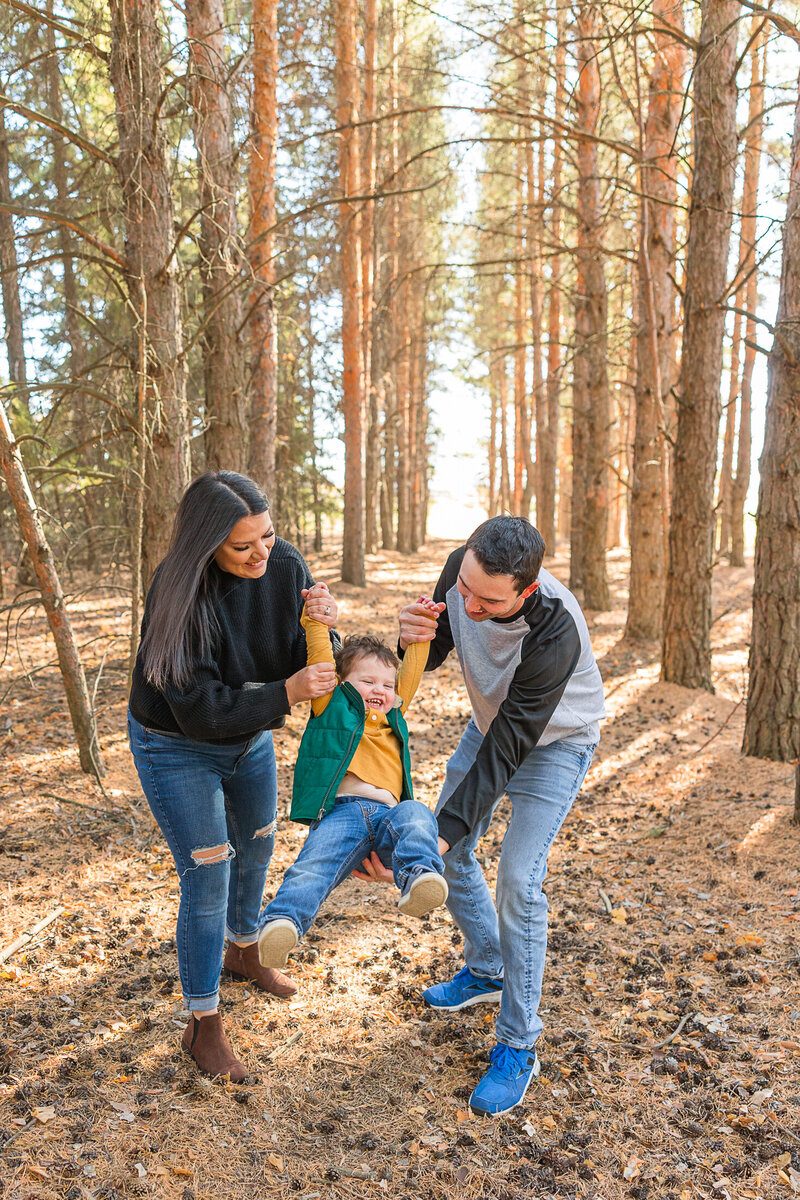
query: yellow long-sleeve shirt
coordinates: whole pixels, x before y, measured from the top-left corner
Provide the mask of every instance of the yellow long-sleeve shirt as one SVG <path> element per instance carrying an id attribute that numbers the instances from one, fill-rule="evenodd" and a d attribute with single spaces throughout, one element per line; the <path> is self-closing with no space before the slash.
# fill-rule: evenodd
<path id="1" fill-rule="evenodd" d="M 346 775 L 339 789 L 339 794 L 349 794 L 348 777 L 353 776 L 383 793 L 379 798 L 384 802 L 396 801 L 402 792 L 402 771 L 401 746 L 384 713 L 371 710 L 367 715 L 364 732 L 352 758 Z M 396 691 L 401 703 L 401 712 L 405 713 L 416 692 L 427 661 L 429 647 L 427 643 L 412 643 L 406 652 L 397 675 Z M 334 662 L 328 627 L 307 617 L 304 613 L 301 619 L 306 635 L 308 665 Z M 317 716 L 326 709 L 333 692 L 312 700 L 312 711 Z"/>

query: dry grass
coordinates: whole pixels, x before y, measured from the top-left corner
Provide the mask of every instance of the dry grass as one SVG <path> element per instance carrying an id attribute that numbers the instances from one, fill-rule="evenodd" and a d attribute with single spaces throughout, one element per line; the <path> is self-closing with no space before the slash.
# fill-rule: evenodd
<path id="1" fill-rule="evenodd" d="M 224 983 L 225 1024 L 257 1081 L 240 1088 L 202 1080 L 177 1049 L 183 1020 L 172 939 L 178 893 L 170 859 L 139 791 L 124 739 L 124 641 L 114 644 L 97 691 L 109 802 L 79 772 L 56 674 L 51 668 L 16 686 L 4 703 L 2 742 L 2 946 L 61 904 L 63 915 L 1 966 L 0 1122 L 3 1195 L 15 1200 L 138 1197 L 228 1200 L 258 1197 L 587 1197 L 661 1200 L 788 1196 L 800 1189 L 800 832 L 791 825 L 791 768 L 740 757 L 750 578 L 747 571 L 719 570 L 716 581 L 716 695 L 659 684 L 656 646 L 622 643 L 624 561 L 614 561 L 618 607 L 589 617 L 607 688 L 610 719 L 586 786 L 550 856 L 551 945 L 544 997 L 543 1075 L 519 1110 L 496 1122 L 470 1116 L 466 1101 L 493 1041 L 494 1013 L 478 1007 L 450 1017 L 425 1009 L 418 992 L 460 966 L 460 939 L 446 913 L 418 923 L 398 916 L 391 891 L 349 881 L 331 898 L 292 968 L 301 992 L 290 1004 L 263 998 L 246 985 Z M 430 804 L 469 710 L 455 663 L 426 678 L 410 714 L 418 794 Z M 338 586 L 344 630 L 373 629 L 391 637 L 395 612 L 417 590 L 432 585 L 449 545 L 439 542 L 407 561 L 386 553 L 371 559 L 366 592 Z M 125 632 L 125 597 L 109 589 L 84 597 L 75 616 L 80 639 Z M 24 613 L 0 679 L 52 658 L 39 612 Z M 304 718 L 299 713 L 276 739 L 284 799 Z M 301 842 L 302 830 L 283 823 L 269 881 L 272 889 Z M 493 876 L 504 821 L 498 819 L 483 848 L 487 872 Z M 334 556 L 314 564 L 320 577 L 336 582 Z M 107 643 L 100 640 L 86 651 L 96 668 Z"/>

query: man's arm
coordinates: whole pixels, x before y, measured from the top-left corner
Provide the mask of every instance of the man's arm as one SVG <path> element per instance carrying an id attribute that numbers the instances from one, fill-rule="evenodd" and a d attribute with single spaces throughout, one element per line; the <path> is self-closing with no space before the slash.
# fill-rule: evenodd
<path id="1" fill-rule="evenodd" d="M 446 802 L 437 819 L 440 836 L 452 846 L 474 829 L 505 789 L 512 776 L 539 740 L 553 715 L 580 657 L 580 639 L 574 620 L 565 612 L 561 629 L 545 644 L 537 643 L 533 652 L 535 634 L 529 633 L 523 641 L 521 660 L 508 692 L 485 736 L 472 767 Z"/>

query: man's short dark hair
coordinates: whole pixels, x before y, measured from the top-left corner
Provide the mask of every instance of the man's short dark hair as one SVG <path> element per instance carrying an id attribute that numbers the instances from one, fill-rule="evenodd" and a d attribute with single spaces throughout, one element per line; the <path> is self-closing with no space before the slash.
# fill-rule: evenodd
<path id="1" fill-rule="evenodd" d="M 471 550 L 481 567 L 487 574 L 512 576 L 519 594 L 537 579 L 545 551 L 545 543 L 539 531 L 524 517 L 502 515 L 487 520 L 474 531 L 466 542 L 466 549 Z"/>
<path id="2" fill-rule="evenodd" d="M 375 657 L 386 666 L 392 668 L 396 671 L 400 665 L 399 660 L 392 650 L 379 638 L 371 635 L 353 635 L 346 638 L 341 648 L 335 652 L 334 658 L 338 676 L 341 680 L 350 674 L 358 660 L 368 657 Z"/>

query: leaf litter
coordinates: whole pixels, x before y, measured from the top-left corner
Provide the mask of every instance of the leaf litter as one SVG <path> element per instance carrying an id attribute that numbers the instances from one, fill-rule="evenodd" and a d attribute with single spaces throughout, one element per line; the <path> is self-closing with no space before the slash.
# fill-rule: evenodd
<path id="1" fill-rule="evenodd" d="M 660 684 L 656 645 L 623 642 L 625 561 L 612 555 L 616 608 L 588 615 L 607 690 L 610 719 L 586 785 L 551 853 L 547 890 L 551 909 L 550 947 L 543 999 L 542 1075 L 520 1108 L 496 1122 L 474 1117 L 467 1102 L 493 1042 L 494 1012 L 477 1007 L 449 1017 L 424 1008 L 418 993 L 461 966 L 461 939 L 445 910 L 415 924 L 397 914 L 392 892 L 350 880 L 329 900 L 291 965 L 301 993 L 289 1003 L 261 997 L 247 984 L 222 981 L 225 1027 L 253 1076 L 242 1088 L 202 1078 L 179 1050 L 183 1014 L 173 942 L 178 893 L 171 860 L 139 790 L 124 740 L 125 661 L 107 656 L 96 694 L 102 744 L 110 768 L 105 797 L 79 771 L 58 676 L 49 669 L 11 691 L 2 745 L 2 951 L 62 906 L 63 911 L 15 950 L 0 966 L 0 1185 L 8 1200 L 107 1200 L 154 1195 L 169 1200 L 242 1200 L 246 1197 L 456 1197 L 669 1200 L 756 1200 L 800 1194 L 800 832 L 790 824 L 793 787 L 789 766 L 742 758 L 743 687 L 749 628 L 747 571 L 722 567 L 715 574 L 715 695 Z M 452 543 L 434 542 L 410 559 L 384 552 L 369 558 L 367 590 L 339 585 L 334 553 L 311 562 L 318 577 L 336 585 L 343 631 L 374 630 L 393 642 L 398 608 L 432 585 Z M 430 805 L 470 709 L 454 662 L 425 679 L 409 714 L 418 795 Z M 276 738 L 283 810 L 268 895 L 301 844 L 303 831 L 286 820 L 292 763 L 305 719 L 299 710 Z M 120 634 L 120 597 L 100 589 L 85 595 L 74 620 L 95 672 L 103 655 L 103 638 Z M 21 623 L 17 645 L 26 665 L 52 658 L 44 621 L 32 610 Z M 504 824 L 504 808 L 478 851 L 493 882 Z M 18 677 L 21 663 L 8 661 L 2 671 Z"/>

